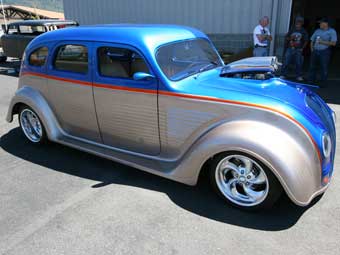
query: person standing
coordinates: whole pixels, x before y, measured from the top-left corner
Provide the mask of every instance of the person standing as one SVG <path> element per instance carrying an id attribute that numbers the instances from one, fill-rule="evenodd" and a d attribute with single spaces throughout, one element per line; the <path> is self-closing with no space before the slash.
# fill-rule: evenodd
<path id="1" fill-rule="evenodd" d="M 254 49 L 253 53 L 254 57 L 259 57 L 268 56 L 269 54 L 269 46 L 272 39 L 272 37 L 269 30 L 267 26 L 269 25 L 269 17 L 265 16 L 260 19 L 259 24 L 255 28 L 253 32 L 254 48 Z"/>
<path id="2" fill-rule="evenodd" d="M 286 51 L 284 57 L 284 62 L 282 67 L 280 79 L 285 79 L 288 72 L 289 65 L 295 60 L 295 68 L 296 80 L 303 81 L 302 73 L 303 59 L 303 49 L 307 46 L 308 42 L 308 34 L 304 28 L 303 29 L 304 19 L 301 17 L 297 17 L 295 21 L 295 26 L 287 33 L 285 37 L 287 44 Z"/>
<path id="3" fill-rule="evenodd" d="M 311 58 L 309 72 L 309 82 L 313 83 L 316 79 L 317 71 L 317 64 L 320 64 L 321 77 L 321 81 L 322 85 L 325 85 L 324 82 L 327 81 L 328 72 L 328 68 L 330 60 L 331 54 L 331 47 L 336 45 L 337 41 L 337 34 L 335 30 L 329 26 L 329 20 L 326 18 L 322 18 L 319 22 L 320 28 L 315 31 L 311 37 Z"/>

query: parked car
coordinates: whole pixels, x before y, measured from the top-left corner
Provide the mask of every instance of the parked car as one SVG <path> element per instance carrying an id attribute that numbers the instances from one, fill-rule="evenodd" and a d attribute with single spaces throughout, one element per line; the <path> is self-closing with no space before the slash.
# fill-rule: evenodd
<path id="1" fill-rule="evenodd" d="M 2 63 L 6 62 L 7 58 L 7 57 L 4 53 L 2 47 L 0 49 L 0 63 Z"/>
<path id="2" fill-rule="evenodd" d="M 6 62 L 7 58 L 4 54 L 1 43 L 1 39 L 0 42 L 0 63 Z M 1 37 L 4 33 L 2 28 L 0 26 L 0 39 Z"/>
<path id="3" fill-rule="evenodd" d="M 305 206 L 327 189 L 332 175 L 336 141 L 335 114 L 320 97 L 305 85 L 279 79 L 272 75 L 276 70 L 275 58 L 248 59 L 225 66 L 213 45 L 205 34 L 193 28 L 165 25 L 98 25 L 59 30 L 43 34 L 32 41 L 26 49 L 21 69 L 18 88 L 9 106 L 7 121 L 11 122 L 14 114 L 18 114 L 21 128 L 27 139 L 37 145 L 49 140 L 126 164 L 157 175 L 190 185 L 196 185 L 202 169 L 207 169 L 212 186 L 223 199 L 235 206 L 246 209 L 257 209 L 271 207 L 284 191 L 295 204 Z"/>
<path id="4" fill-rule="evenodd" d="M 55 20 L 43 19 L 41 20 L 27 20 L 15 22 L 8 24 L 7 29 L 4 25 L 1 29 L 5 32 L 1 37 L 1 42 L 4 52 L 4 56 L 18 58 L 22 58 L 25 49 L 29 42 L 39 35 L 46 32 L 51 31 L 62 28 L 73 26 L 78 26 L 77 22 L 70 20 Z"/>

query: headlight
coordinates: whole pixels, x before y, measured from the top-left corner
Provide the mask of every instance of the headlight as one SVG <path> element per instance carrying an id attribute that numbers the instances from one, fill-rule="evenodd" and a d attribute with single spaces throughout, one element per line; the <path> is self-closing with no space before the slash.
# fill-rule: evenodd
<path id="1" fill-rule="evenodd" d="M 336 125 L 336 119 L 337 121 L 336 117 L 337 119 L 336 114 L 333 110 L 332 114 L 332 118 L 333 118 L 334 125 Z"/>
<path id="2" fill-rule="evenodd" d="M 325 132 L 322 137 L 322 139 L 323 153 L 325 158 L 329 158 L 331 154 L 331 147 L 332 149 L 331 139 L 328 133 L 326 132 Z"/>

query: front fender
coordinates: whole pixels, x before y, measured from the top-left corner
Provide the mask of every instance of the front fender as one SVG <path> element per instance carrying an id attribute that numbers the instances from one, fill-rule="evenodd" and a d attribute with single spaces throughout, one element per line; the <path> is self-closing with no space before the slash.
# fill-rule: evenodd
<path id="1" fill-rule="evenodd" d="M 180 173 L 186 172 L 186 174 L 194 176 L 191 184 L 196 184 L 199 174 L 197 170 L 203 165 L 205 161 L 217 154 L 222 152 L 235 151 L 239 151 L 247 153 L 262 161 L 276 176 L 284 189 L 293 202 L 299 205 L 307 205 L 316 195 L 320 193 L 326 188 L 321 185 L 321 172 L 319 159 L 311 140 L 303 130 L 288 119 L 278 117 L 269 123 L 253 120 L 237 120 L 225 123 L 213 129 L 195 143 L 188 153 L 179 167 L 175 172 Z"/>
<path id="2" fill-rule="evenodd" d="M 16 112 L 18 104 L 24 104 L 30 107 L 37 113 L 43 124 L 45 128 L 49 140 L 53 141 L 57 141 L 61 134 L 61 129 L 57 121 L 53 112 L 45 99 L 42 94 L 38 91 L 28 86 L 24 86 L 16 91 L 16 92 L 10 103 L 7 114 L 6 120 L 9 122 L 13 122 L 13 116 Z"/>

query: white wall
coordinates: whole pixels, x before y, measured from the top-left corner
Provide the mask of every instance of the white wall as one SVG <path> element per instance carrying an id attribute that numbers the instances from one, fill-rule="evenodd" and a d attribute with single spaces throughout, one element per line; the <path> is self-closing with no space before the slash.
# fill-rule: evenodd
<path id="1" fill-rule="evenodd" d="M 257 24 L 260 17 L 266 15 L 272 17 L 272 6 L 273 0 L 96 0 L 64 0 L 64 5 L 65 17 L 68 19 L 75 19 L 81 24 L 118 23 L 162 23 L 186 25 L 198 28 L 209 34 L 217 33 L 238 34 L 247 34 L 252 33 L 253 28 Z M 277 33 L 281 34 L 287 32 L 290 13 L 291 0 L 279 0 L 279 11 L 277 28 Z"/>

